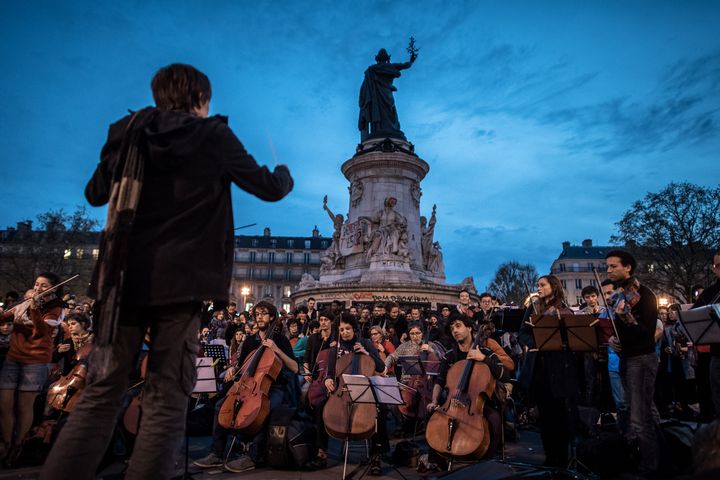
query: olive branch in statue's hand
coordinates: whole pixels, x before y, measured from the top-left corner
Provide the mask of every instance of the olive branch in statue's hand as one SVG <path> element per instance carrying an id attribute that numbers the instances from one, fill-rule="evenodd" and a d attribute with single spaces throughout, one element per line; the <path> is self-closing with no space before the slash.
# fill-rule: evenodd
<path id="1" fill-rule="evenodd" d="M 419 53 L 419 48 L 416 47 L 414 37 L 411 36 L 409 40 L 409 44 L 407 48 L 408 53 L 410 54 L 410 61 L 411 63 L 415 61 L 417 57 L 418 51 Z"/>

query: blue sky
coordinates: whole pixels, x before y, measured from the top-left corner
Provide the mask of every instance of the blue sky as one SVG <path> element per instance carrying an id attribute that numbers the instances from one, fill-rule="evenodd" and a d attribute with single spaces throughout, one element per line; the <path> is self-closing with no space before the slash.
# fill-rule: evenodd
<path id="1" fill-rule="evenodd" d="M 125 112 L 151 103 L 150 79 L 158 67 L 175 62 L 193 63 L 210 77 L 213 87 L 212 113 L 229 114 L 231 126 L 258 162 L 274 165 L 272 142 L 279 162 L 288 164 L 297 182 L 294 192 L 280 204 L 267 204 L 234 189 L 235 224 L 258 223 L 246 234 L 259 234 L 266 225 L 277 235 L 309 235 L 315 223 L 327 237 L 332 227 L 322 208 L 322 196 L 328 194 L 331 210 L 344 213 L 348 206 L 347 184 L 338 167 L 353 154 L 357 141 L 357 98 L 363 72 L 381 46 L 389 50 L 394 61 L 405 61 L 408 36 L 414 35 L 421 50 L 416 64 L 397 81 L 396 101 L 402 129 L 431 168 L 422 185 L 421 211 L 428 215 L 433 202 L 439 206 L 436 236 L 443 246 L 449 282 L 473 275 L 480 290 L 488 283 L 499 263 L 511 259 L 534 263 L 541 273 L 547 271 L 565 239 L 577 244 L 587 237 L 605 245 L 624 211 L 636 200 L 676 180 L 717 187 L 720 177 L 720 3 L 711 1 L 453 2 L 404 1 L 0 2 L 0 53 L 5 67 L 0 79 L 0 136 L 3 187 L 0 205 L 0 229 L 52 208 L 71 210 L 84 203 L 83 188 L 94 169 L 109 125 Z M 103 221 L 104 209 L 93 209 L 92 214 Z"/>

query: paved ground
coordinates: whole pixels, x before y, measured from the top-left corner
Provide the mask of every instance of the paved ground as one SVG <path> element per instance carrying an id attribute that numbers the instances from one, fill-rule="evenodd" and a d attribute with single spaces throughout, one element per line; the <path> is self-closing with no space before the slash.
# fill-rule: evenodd
<path id="1" fill-rule="evenodd" d="M 309 480 L 342 479 L 343 464 L 340 456 L 341 442 L 331 441 L 328 468 L 320 471 L 289 471 L 266 469 L 257 469 L 242 473 L 229 473 L 220 468 L 200 469 L 191 465 L 189 471 L 195 480 L 221 480 L 234 478 L 252 480 Z M 506 443 L 505 460 L 536 464 L 541 464 L 544 458 L 538 434 L 533 431 L 522 431 L 519 441 Z M 402 467 L 395 471 L 388 463 L 383 463 L 383 476 L 366 478 L 415 480 L 429 477 L 419 474 L 413 469 Z M 210 437 L 190 437 L 190 461 L 207 455 L 210 442 Z M 0 479 L 36 479 L 40 468 L 24 468 L 12 470 L 0 470 Z M 365 448 L 361 442 L 353 442 L 350 447 L 348 473 L 356 468 L 365 454 Z M 105 469 L 102 477 L 108 480 L 119 478 L 117 474 L 123 470 L 123 464 L 119 462 Z M 420 436 L 415 439 L 426 449 L 426 444 Z M 392 448 L 400 440 L 391 440 Z M 454 468 L 463 468 L 459 464 Z M 360 472 L 354 478 L 359 478 Z"/>

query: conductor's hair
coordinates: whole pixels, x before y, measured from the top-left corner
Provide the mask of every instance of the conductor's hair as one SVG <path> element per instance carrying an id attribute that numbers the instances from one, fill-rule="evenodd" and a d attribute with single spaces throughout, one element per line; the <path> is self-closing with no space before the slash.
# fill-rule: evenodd
<path id="1" fill-rule="evenodd" d="M 153 98 L 158 109 L 165 111 L 178 111 L 191 112 L 194 108 L 202 106 L 205 102 L 209 102 L 211 98 L 211 86 L 208 77 L 191 65 L 178 63 L 169 65 L 158 70 L 154 76 L 151 83 Z"/>

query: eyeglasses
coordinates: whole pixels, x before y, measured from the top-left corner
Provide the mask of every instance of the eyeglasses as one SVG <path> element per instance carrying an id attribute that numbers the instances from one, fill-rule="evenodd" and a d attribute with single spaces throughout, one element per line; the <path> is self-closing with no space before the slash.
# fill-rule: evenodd
<path id="1" fill-rule="evenodd" d="M 259 316 L 268 316 L 271 314 L 267 311 L 256 311 L 255 313 L 256 317 Z"/>

